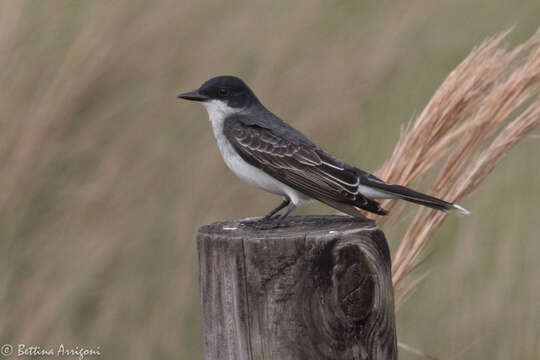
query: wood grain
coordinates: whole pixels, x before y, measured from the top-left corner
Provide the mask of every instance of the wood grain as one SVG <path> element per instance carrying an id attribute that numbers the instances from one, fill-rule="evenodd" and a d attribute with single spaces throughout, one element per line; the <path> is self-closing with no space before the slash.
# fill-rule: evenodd
<path id="1" fill-rule="evenodd" d="M 289 218 L 285 227 L 269 230 L 261 230 L 237 221 L 215 223 L 199 228 L 198 243 L 200 270 L 200 285 L 203 320 L 205 360 L 240 359 L 307 359 L 397 359 L 393 296 L 389 251 L 384 235 L 373 221 L 340 216 L 300 216 Z"/>

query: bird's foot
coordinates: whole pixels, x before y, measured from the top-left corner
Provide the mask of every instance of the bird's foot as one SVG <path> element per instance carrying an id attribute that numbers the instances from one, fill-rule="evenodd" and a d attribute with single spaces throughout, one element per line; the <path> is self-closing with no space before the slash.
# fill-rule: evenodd
<path id="1" fill-rule="evenodd" d="M 239 222 L 240 225 L 251 225 L 259 223 L 262 223 L 267 221 L 267 219 L 263 217 L 259 217 L 255 218 L 250 218 Z"/>
<path id="2" fill-rule="evenodd" d="M 268 230 L 286 226 L 281 220 L 281 216 L 277 215 L 269 217 L 265 216 L 266 217 L 254 218 L 250 219 L 240 222 L 240 225 L 247 226 L 260 230 Z"/>
<path id="3" fill-rule="evenodd" d="M 286 227 L 288 225 L 283 222 L 277 221 L 266 221 L 268 222 L 263 222 L 254 224 L 253 227 L 258 230 L 270 230 L 278 228 Z"/>

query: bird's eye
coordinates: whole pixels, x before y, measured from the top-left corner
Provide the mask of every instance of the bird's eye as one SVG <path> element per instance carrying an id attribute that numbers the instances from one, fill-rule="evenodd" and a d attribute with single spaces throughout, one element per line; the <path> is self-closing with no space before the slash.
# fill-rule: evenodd
<path id="1" fill-rule="evenodd" d="M 219 88 L 218 91 L 219 95 L 224 97 L 229 95 L 229 90 L 226 88 Z"/>

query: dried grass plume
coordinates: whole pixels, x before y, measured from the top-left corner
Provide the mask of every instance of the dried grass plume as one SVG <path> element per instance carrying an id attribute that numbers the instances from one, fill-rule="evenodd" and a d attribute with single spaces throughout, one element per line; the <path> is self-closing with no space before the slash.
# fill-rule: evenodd
<path id="1" fill-rule="evenodd" d="M 494 169 L 502 157 L 519 142 L 525 138 L 540 124 L 540 101 L 538 87 L 540 83 L 540 30 L 525 42 L 510 51 L 500 45 L 510 30 L 485 41 L 470 53 L 445 80 L 417 119 L 403 130 L 391 156 L 377 172 L 378 176 L 392 183 L 408 185 L 436 168 L 440 168 L 427 192 L 450 202 L 458 202 L 477 188 Z M 420 279 L 409 276 L 434 233 L 443 222 L 448 214 L 428 209 L 419 209 L 410 224 L 393 259 L 393 277 L 397 307 Z M 401 211 L 397 207 L 390 218 L 398 218 Z M 388 199 L 384 205 L 390 209 L 394 204 Z"/>

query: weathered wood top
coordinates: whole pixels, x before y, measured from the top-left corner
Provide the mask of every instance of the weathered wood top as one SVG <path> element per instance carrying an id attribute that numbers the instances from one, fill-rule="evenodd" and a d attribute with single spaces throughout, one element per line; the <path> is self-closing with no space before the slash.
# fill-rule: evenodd
<path id="1" fill-rule="evenodd" d="M 246 239 L 271 238 L 287 239 L 288 238 L 296 238 L 304 234 L 308 234 L 311 236 L 334 237 L 338 234 L 367 231 L 380 231 L 374 220 L 363 218 L 353 218 L 348 216 L 332 215 L 308 215 L 306 216 L 293 216 L 286 218 L 280 226 L 275 228 L 269 229 L 258 227 L 257 224 L 246 224 L 245 222 L 258 219 L 256 218 L 250 218 L 235 220 L 217 222 L 203 226 L 199 230 L 199 234 L 210 235 L 222 235 L 228 238 L 242 238 Z"/>

